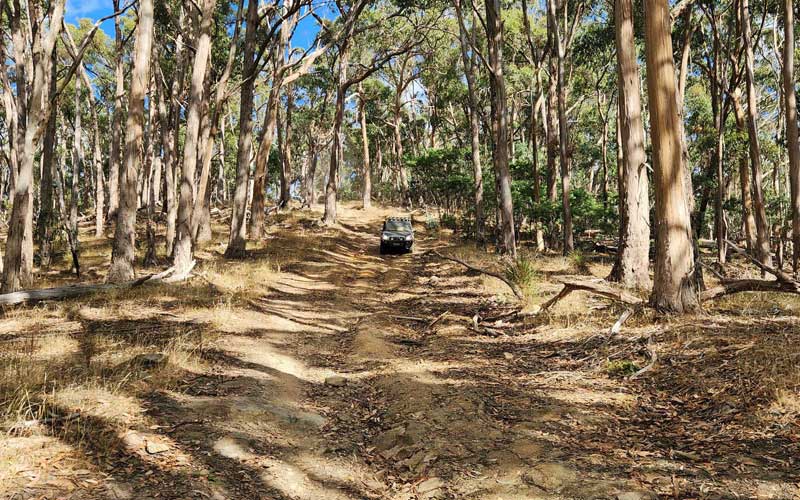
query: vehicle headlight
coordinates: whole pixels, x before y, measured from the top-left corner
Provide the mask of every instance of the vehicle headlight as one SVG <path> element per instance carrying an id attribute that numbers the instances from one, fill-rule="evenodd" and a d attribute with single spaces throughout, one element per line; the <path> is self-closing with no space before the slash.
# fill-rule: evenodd
<path id="1" fill-rule="evenodd" d="M 412 241 L 413 239 L 413 235 L 407 235 L 405 238 L 406 241 Z"/>
<path id="2" fill-rule="evenodd" d="M 389 238 L 386 234 L 382 234 L 381 237 L 382 241 L 383 239 L 384 241 L 389 239 Z"/>

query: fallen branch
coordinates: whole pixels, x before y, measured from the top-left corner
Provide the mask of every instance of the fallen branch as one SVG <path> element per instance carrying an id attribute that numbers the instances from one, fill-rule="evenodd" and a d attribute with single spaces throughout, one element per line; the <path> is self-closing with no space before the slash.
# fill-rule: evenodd
<path id="1" fill-rule="evenodd" d="M 132 281 L 117 284 L 109 283 L 82 285 L 76 285 L 15 292 L 0 295 L 0 305 L 15 305 L 25 303 L 33 303 L 51 300 L 62 300 L 80 297 L 98 292 L 116 289 L 126 289 L 141 286 L 145 284 L 166 283 L 172 283 L 186 279 L 189 273 L 183 273 L 179 276 L 171 276 L 174 272 L 174 268 L 170 268 L 160 273 L 147 275 Z M 195 266 L 192 265 L 189 271 Z"/>
<path id="2" fill-rule="evenodd" d="M 629 318 L 634 314 L 635 310 L 634 308 L 627 308 L 622 314 L 619 318 L 609 330 L 609 335 L 611 336 L 616 335 L 620 333 L 622 327 Z"/>
<path id="3" fill-rule="evenodd" d="M 509 287 L 517 298 L 521 300 L 525 297 L 521 289 L 513 282 L 500 273 L 485 269 L 479 268 L 455 257 L 444 255 L 434 249 L 429 252 L 443 259 L 458 263 L 470 270 L 493 277 L 502 281 Z"/>
<path id="4" fill-rule="evenodd" d="M 569 280 L 571 281 L 563 281 L 564 286 L 558 294 L 540 306 L 539 312 L 544 312 L 550 308 L 562 299 L 574 291 L 587 291 L 594 294 L 602 296 L 615 301 L 634 306 L 641 306 L 644 302 L 641 298 L 625 291 L 617 289 L 602 283 L 587 281 Z"/>
<path id="5" fill-rule="evenodd" d="M 800 294 L 800 283 L 793 281 L 785 281 L 777 280 L 773 281 L 761 280 L 734 280 L 723 282 L 718 286 L 705 290 L 700 293 L 700 298 L 701 302 L 716 299 L 723 296 L 737 293 L 748 292 L 772 292 Z"/>
<path id="6" fill-rule="evenodd" d="M 653 369 L 658 359 L 657 353 L 654 347 L 653 342 L 653 338 L 651 334 L 648 339 L 647 345 L 647 349 L 650 360 L 647 365 L 630 376 L 628 380 L 633 380 Z"/>
<path id="7" fill-rule="evenodd" d="M 393 315 L 392 317 L 396 319 L 414 321 L 427 323 L 426 322 L 430 321 L 424 318 L 409 316 L 405 316 Z"/>
<path id="8" fill-rule="evenodd" d="M 734 252 L 744 257 L 764 272 L 774 275 L 779 281 L 794 282 L 793 278 L 779 269 L 772 268 L 764 263 L 748 254 L 747 252 L 739 247 L 734 243 L 727 239 L 724 240 Z"/>
<path id="9" fill-rule="evenodd" d="M 437 323 L 450 314 L 450 310 L 444 312 L 438 316 L 428 324 L 428 329 L 430 329 L 437 324 Z"/>

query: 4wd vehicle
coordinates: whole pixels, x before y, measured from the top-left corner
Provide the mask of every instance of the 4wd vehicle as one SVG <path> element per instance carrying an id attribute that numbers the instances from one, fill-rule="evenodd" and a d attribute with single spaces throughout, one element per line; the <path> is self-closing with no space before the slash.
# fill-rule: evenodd
<path id="1" fill-rule="evenodd" d="M 412 224 L 410 218 L 394 217 L 389 217 L 384 222 L 381 235 L 380 253 L 384 254 L 391 250 L 397 250 L 405 252 L 411 251 L 414 241 L 414 236 Z"/>

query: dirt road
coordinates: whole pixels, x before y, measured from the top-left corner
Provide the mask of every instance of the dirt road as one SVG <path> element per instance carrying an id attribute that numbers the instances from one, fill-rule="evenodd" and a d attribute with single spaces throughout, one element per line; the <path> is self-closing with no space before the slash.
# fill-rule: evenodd
<path id="1" fill-rule="evenodd" d="M 157 319 L 101 324 L 118 335 L 133 322 L 138 331 L 176 329 L 201 333 L 200 362 L 163 389 L 147 385 L 158 377 L 158 357 L 134 396 L 108 394 L 109 407 L 133 408 L 113 415 L 81 409 L 81 425 L 55 430 L 56 445 L 21 436 L 4 443 L 9 463 L 26 450 L 49 449 L 50 469 L 38 464 L 39 483 L 11 491 L 9 498 L 31 498 L 44 492 L 46 498 L 391 499 L 472 498 L 476 499 L 605 498 L 632 500 L 660 497 L 735 498 L 741 493 L 764 498 L 792 498 L 798 478 L 791 456 L 793 444 L 774 432 L 761 441 L 746 437 L 739 421 L 712 422 L 727 410 L 712 400 L 697 408 L 674 395 L 683 391 L 709 395 L 682 379 L 671 378 L 669 369 L 657 372 L 670 391 L 662 391 L 656 383 L 627 381 L 606 374 L 604 357 L 631 347 L 627 340 L 609 341 L 602 334 L 618 313 L 584 301 L 579 307 L 592 313 L 576 317 L 567 310 L 559 319 L 539 318 L 509 327 L 500 319 L 493 330 L 473 330 L 473 316 L 486 318 L 504 311 L 510 294 L 500 283 L 424 253 L 427 249 L 455 244 L 446 237 L 429 233 L 417 219 L 417 248 L 409 255 L 378 255 L 378 233 L 385 211 L 344 209 L 337 229 L 316 226 L 317 215 L 309 212 L 290 214 L 274 226 L 264 248 L 254 250 L 246 267 L 268 260 L 281 264 L 264 282 L 243 284 L 241 292 L 222 292 L 236 284 L 196 279 L 191 290 L 176 288 L 137 302 L 137 314 Z M 74 313 L 84 333 L 98 330 L 85 304 Z M 74 461 L 67 482 L 64 464 L 52 460 L 58 452 Z M 232 264 L 220 260 L 219 281 Z M 540 294 L 547 295 L 555 285 L 542 283 Z M 636 325 L 625 328 L 635 337 Z M 680 364 L 682 357 L 663 361 Z"/>

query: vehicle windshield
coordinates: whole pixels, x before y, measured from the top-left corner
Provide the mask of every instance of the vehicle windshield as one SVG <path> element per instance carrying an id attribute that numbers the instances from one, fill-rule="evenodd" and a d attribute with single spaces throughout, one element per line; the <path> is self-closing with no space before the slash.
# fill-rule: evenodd
<path id="1" fill-rule="evenodd" d="M 406 221 L 393 220 L 385 221 L 384 228 L 385 231 L 411 231 L 411 226 L 410 222 Z"/>

